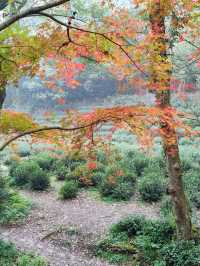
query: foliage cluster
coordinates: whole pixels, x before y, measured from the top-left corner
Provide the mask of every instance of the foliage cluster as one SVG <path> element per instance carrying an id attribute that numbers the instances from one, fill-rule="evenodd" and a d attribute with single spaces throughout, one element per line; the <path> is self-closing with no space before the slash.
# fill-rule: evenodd
<path id="1" fill-rule="evenodd" d="M 11 189 L 10 188 L 8 183 L 9 183 L 7 179 L 1 176 L 0 179 L 0 224 L 6 224 L 15 222 L 24 218 L 28 215 L 31 206 L 30 202 L 21 196 L 16 192 L 15 192 Z"/>
<path id="2" fill-rule="evenodd" d="M 68 180 L 70 181 L 65 181 L 64 185 L 61 188 L 59 192 L 60 198 L 64 200 L 65 199 L 71 199 L 76 197 L 78 192 L 78 186 L 77 182 L 73 180 Z"/>
<path id="3" fill-rule="evenodd" d="M 18 186 L 23 186 L 38 190 L 43 190 L 48 188 L 49 184 L 49 176 L 56 176 L 57 180 L 70 181 L 75 181 L 79 188 L 94 186 L 104 199 L 119 200 L 128 200 L 133 196 L 135 191 L 138 191 L 141 199 L 148 202 L 156 202 L 161 200 L 165 193 L 167 185 L 167 174 L 162 156 L 149 156 L 137 150 L 125 150 L 121 151 L 120 147 L 116 147 L 107 152 L 102 149 L 95 150 L 95 158 L 86 160 L 82 155 L 68 155 L 60 158 L 44 152 L 29 155 L 19 162 L 15 160 L 6 163 L 10 165 L 10 173 L 12 182 Z M 199 197 L 200 191 L 199 176 L 200 162 L 197 154 L 191 149 L 191 154 L 186 157 L 184 155 L 182 159 L 183 174 L 185 186 L 187 192 L 190 200 L 195 207 L 200 208 L 200 202 Z M 188 144 L 182 141 L 181 148 L 183 151 Z"/>
<path id="4" fill-rule="evenodd" d="M 10 172 L 11 179 L 13 184 L 20 187 L 27 187 L 34 190 L 45 190 L 49 187 L 50 183 L 49 177 L 47 173 L 41 168 L 36 160 L 21 160 L 23 161 L 16 162 L 11 165 Z"/>
<path id="5" fill-rule="evenodd" d="M 173 225 L 167 221 L 163 220 L 158 221 L 148 220 L 141 216 L 128 216 L 112 226 L 106 238 L 98 243 L 96 249 L 96 254 L 101 257 L 108 260 L 112 263 L 118 263 L 120 264 L 124 262 L 130 261 L 135 265 L 141 266 L 145 265 L 154 266 L 158 266 L 196 265 L 200 265 L 200 244 L 199 240 L 195 241 L 175 241 L 175 225 Z"/>
<path id="6" fill-rule="evenodd" d="M 136 151 L 131 151 L 121 154 L 118 149 L 113 150 L 108 154 L 104 151 L 100 149 L 96 151 L 95 160 L 91 161 L 87 161 L 79 158 L 79 160 L 69 157 L 56 161 L 54 172 L 58 180 L 73 180 L 77 182 L 80 187 L 87 187 L 94 186 L 99 192 L 103 199 L 120 200 L 129 200 L 134 195 L 134 191 L 138 188 L 142 199 L 145 201 L 151 202 L 160 200 L 165 192 L 166 186 L 165 170 L 162 159 L 159 157 L 149 158 L 140 152 Z M 150 172 L 154 178 L 151 180 Z"/>

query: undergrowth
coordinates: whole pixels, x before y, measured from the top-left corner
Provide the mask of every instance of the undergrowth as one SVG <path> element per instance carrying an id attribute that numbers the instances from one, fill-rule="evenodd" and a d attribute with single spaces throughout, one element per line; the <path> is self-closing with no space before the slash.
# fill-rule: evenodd
<path id="1" fill-rule="evenodd" d="M 39 256 L 34 255 L 34 254 L 22 252 L 18 251 L 13 244 L 6 242 L 0 239 L 0 266 L 48 266 L 48 264 L 45 260 L 45 259 Z"/>
<path id="2" fill-rule="evenodd" d="M 129 262 L 136 266 L 190 266 L 196 266 L 200 265 L 200 242 L 199 238 L 189 241 L 176 241 L 175 230 L 175 225 L 166 220 L 152 221 L 154 220 L 147 220 L 142 216 L 128 216 L 120 221 L 116 224 L 112 225 L 106 238 L 97 243 L 96 250 L 96 255 L 107 260 L 111 263 L 114 263 L 122 265 Z"/>

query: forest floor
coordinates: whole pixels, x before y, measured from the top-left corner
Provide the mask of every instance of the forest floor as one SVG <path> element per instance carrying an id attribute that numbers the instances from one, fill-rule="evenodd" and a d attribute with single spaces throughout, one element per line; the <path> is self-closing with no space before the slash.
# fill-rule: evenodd
<path id="1" fill-rule="evenodd" d="M 126 215 L 134 214 L 143 215 L 151 219 L 158 217 L 158 209 L 156 205 L 143 204 L 137 201 L 133 201 L 117 203 L 109 203 L 98 200 L 89 193 L 85 191 L 81 192 L 76 199 L 68 201 L 62 201 L 58 199 L 55 191 L 37 193 L 39 192 L 22 191 L 21 193 L 33 201 L 33 208 L 29 216 L 22 224 L 0 227 L 0 232 L 1 236 L 4 240 L 8 240 L 14 243 L 19 249 L 23 250 L 36 252 L 37 254 L 45 257 L 51 266 L 109 266 L 110 264 L 93 256 L 92 249 L 97 241 L 105 235 L 110 225 L 116 222 Z"/>

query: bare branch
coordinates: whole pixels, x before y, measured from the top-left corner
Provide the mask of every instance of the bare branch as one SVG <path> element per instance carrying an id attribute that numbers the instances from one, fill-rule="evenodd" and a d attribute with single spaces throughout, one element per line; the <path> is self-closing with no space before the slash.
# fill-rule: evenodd
<path id="1" fill-rule="evenodd" d="M 13 24 L 17 21 L 21 19 L 38 13 L 51 8 L 59 6 L 66 3 L 70 1 L 71 0 L 59 0 L 55 1 L 50 1 L 49 3 L 42 5 L 34 7 L 32 7 L 20 12 L 17 14 L 11 17 L 10 17 L 6 20 L 0 24 L 0 31 L 1 31 L 7 28 Z"/>

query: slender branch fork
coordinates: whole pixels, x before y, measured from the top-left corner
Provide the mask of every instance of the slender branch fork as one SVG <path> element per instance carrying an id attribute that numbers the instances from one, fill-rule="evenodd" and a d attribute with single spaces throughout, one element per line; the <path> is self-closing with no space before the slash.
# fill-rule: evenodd
<path id="1" fill-rule="evenodd" d="M 75 43 L 73 44 L 78 45 L 77 43 L 73 42 L 71 38 L 69 33 L 69 29 L 71 29 L 82 32 L 91 34 L 102 37 L 107 40 L 111 43 L 117 46 L 126 56 L 130 61 L 136 68 L 140 72 L 146 77 L 150 76 L 135 62 L 135 61 L 124 48 L 123 45 L 120 44 L 109 37 L 104 34 L 106 33 L 102 33 L 94 31 L 88 30 L 81 28 L 70 25 L 72 24 L 67 24 L 59 20 L 52 15 L 48 13 L 44 12 L 39 12 L 38 15 L 44 16 L 61 25 L 66 27 L 67 29 L 68 38 L 68 42 L 64 43 L 62 47 L 69 44 L 70 43 Z"/>

